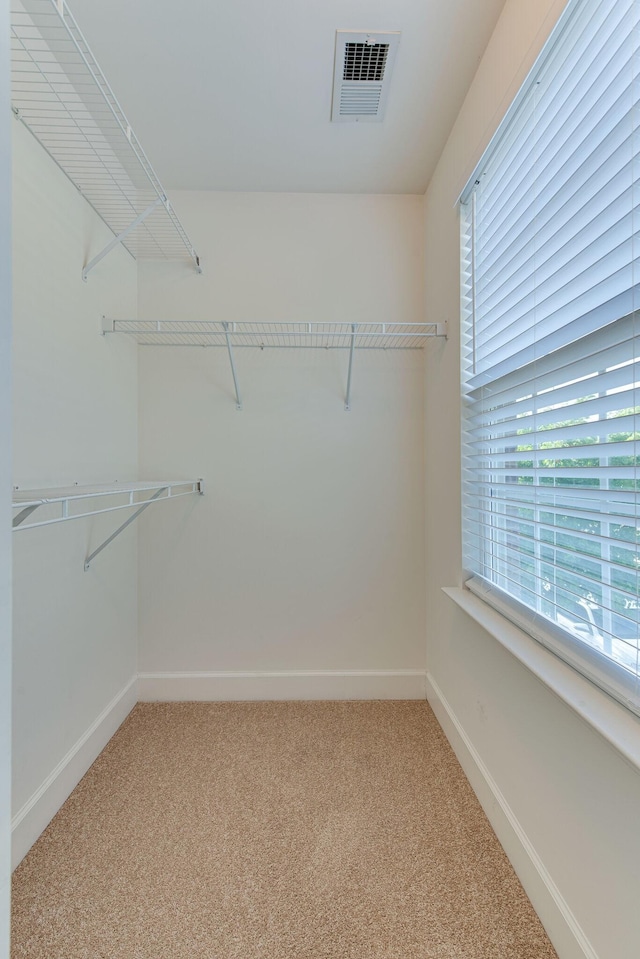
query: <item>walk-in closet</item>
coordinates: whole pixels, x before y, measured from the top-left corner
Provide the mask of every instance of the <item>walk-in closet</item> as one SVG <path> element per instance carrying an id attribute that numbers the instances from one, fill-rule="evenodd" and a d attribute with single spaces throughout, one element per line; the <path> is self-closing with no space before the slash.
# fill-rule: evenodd
<path id="1" fill-rule="evenodd" d="M 0 29 L 0 465 L 6 519 L 0 531 L 0 959 L 633 959 L 638 943 L 640 726 L 637 708 L 535 636 L 528 626 L 464 583 L 469 577 L 469 465 L 487 437 L 493 385 L 517 374 L 517 363 L 493 380 L 483 363 L 469 318 L 515 294 L 530 258 L 523 252 L 500 293 L 500 270 L 475 282 L 492 251 L 482 158 L 509 150 L 515 166 L 527 95 L 583 46 L 586 77 L 613 77 L 640 14 L 639 0 L 612 0 L 606 17 L 591 0 L 439 0 L 185 1 L 11 0 Z M 496 535 L 485 554 L 526 553 L 527 575 L 540 580 L 545 546 L 578 550 L 536 500 L 535 518 L 545 529 L 534 547 L 512 545 L 529 522 L 524 427 L 484 469 L 481 501 Z M 606 588 L 632 597 L 630 550 L 634 491 L 621 472 L 615 491 L 624 532 L 590 530 L 588 581 L 602 541 L 608 543 Z M 630 453 L 639 407 L 630 400 L 611 456 Z M 496 364 L 513 362 L 507 341 L 489 327 L 481 346 L 496 336 Z M 587 625 L 595 649 L 600 595 L 595 587 Z M 611 602 L 610 616 L 633 622 L 636 608 Z M 504 270 L 521 254 L 502 237 Z M 461 448 L 464 415 L 478 432 Z M 564 619 L 573 644 L 585 640 L 573 620 Z M 640 644 L 620 632 L 626 651 Z"/>

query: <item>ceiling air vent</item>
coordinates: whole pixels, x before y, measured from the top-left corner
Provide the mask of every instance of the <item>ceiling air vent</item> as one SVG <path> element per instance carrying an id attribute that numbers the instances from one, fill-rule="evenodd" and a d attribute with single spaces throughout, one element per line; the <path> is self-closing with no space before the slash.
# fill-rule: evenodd
<path id="1" fill-rule="evenodd" d="M 366 33 L 351 31 L 337 31 L 332 112 L 332 122 L 380 122 L 383 118 L 395 54 L 400 36 L 400 32 L 384 33 Z"/>

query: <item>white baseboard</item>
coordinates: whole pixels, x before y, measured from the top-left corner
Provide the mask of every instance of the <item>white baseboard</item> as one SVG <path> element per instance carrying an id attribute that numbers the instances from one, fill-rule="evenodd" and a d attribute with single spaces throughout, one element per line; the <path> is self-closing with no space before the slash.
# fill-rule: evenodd
<path id="1" fill-rule="evenodd" d="M 507 801 L 469 738 L 432 674 L 426 673 L 427 698 L 482 806 L 495 832 L 561 959 L 598 959 L 598 956 Z"/>
<path id="2" fill-rule="evenodd" d="M 138 691 L 139 701 L 238 701 L 311 700 L 424 700 L 426 696 L 426 673 L 422 670 L 401 670 L 234 672 L 202 672 L 140 673 Z"/>
<path id="3" fill-rule="evenodd" d="M 118 693 L 13 818 L 12 823 L 12 870 L 18 865 L 74 789 L 132 709 L 138 700 L 137 677 L 133 677 L 124 689 Z"/>

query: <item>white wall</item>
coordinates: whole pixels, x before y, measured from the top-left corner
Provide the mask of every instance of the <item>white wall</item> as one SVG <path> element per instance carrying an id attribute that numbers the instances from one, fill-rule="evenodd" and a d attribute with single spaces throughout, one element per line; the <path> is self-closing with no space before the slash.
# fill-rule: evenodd
<path id="1" fill-rule="evenodd" d="M 427 351 L 426 373 L 427 515 L 427 568 L 429 696 L 558 950 L 561 959 L 586 956 L 604 959 L 627 959 L 638 954 L 640 923 L 637 900 L 640 889 L 640 833 L 636 816 L 640 805 L 640 774 L 595 732 L 441 592 L 441 587 L 461 584 L 459 453 L 459 230 L 455 200 L 564 4 L 553 0 L 508 0 L 426 196 L 426 315 L 450 319 L 453 334 L 445 349 L 435 346 Z"/>
<path id="2" fill-rule="evenodd" d="M 348 355 L 337 351 L 238 350 L 236 357 L 245 410 L 236 411 L 227 355 L 211 348 L 140 348 L 140 464 L 142 476 L 204 476 L 207 495 L 144 514 L 140 536 L 140 638 L 141 696 L 151 698 L 424 695 L 423 393 L 421 353 L 356 354 L 351 413 L 343 411 Z M 422 317 L 422 198 L 410 196 L 365 196 L 181 193 L 173 200 L 203 260 L 205 274 L 199 278 L 187 269 L 141 265 L 139 305 L 141 318 L 308 321 L 419 321 Z M 201 675 L 240 671 L 241 677 Z"/>
<path id="3" fill-rule="evenodd" d="M 0 125 L 0 827 L 0 959 L 9 959 L 11 775 L 11 536 L 9 519 L 11 482 L 11 195 L 10 191 L 11 175 L 8 5 L 2 2 L 0 6 L 0 115 L 3 119 Z"/>
<path id="4" fill-rule="evenodd" d="M 13 120 L 14 165 L 14 483 L 23 489 L 135 478 L 137 471 L 137 361 L 135 344 L 101 337 L 101 314 L 116 311 L 136 311 L 137 265 L 123 249 L 116 250 L 95 269 L 86 284 L 81 280 L 81 267 L 111 236 L 88 205 L 21 123 Z M 136 673 L 137 609 L 137 567 L 135 531 L 129 530 L 96 560 L 87 574 L 82 570 L 85 553 L 122 520 L 122 513 L 14 533 L 14 630 L 13 775 L 14 863 L 21 857 L 84 771 L 135 697 L 133 687 L 114 705 Z M 100 728 L 92 728 L 109 704 L 115 706 Z"/>

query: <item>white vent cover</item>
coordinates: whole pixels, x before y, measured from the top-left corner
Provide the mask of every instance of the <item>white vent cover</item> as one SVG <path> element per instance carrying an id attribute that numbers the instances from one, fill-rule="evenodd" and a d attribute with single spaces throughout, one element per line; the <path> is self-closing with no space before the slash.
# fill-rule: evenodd
<path id="1" fill-rule="evenodd" d="M 332 110 L 332 122 L 380 122 L 383 118 L 394 59 L 400 36 L 400 32 L 378 33 L 347 31 L 337 31 Z"/>

